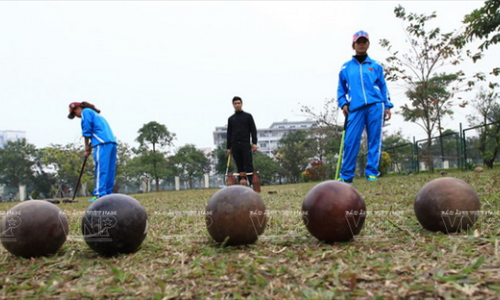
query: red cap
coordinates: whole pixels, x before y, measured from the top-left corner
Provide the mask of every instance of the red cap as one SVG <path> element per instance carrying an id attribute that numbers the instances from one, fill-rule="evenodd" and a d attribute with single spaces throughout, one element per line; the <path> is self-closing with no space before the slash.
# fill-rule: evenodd
<path id="1" fill-rule="evenodd" d="M 81 103 L 79 102 L 72 102 L 71 104 L 70 102 L 69 109 L 70 112 L 68 116 L 69 119 L 73 119 L 75 116 L 75 110 L 76 108 L 81 106 Z"/>

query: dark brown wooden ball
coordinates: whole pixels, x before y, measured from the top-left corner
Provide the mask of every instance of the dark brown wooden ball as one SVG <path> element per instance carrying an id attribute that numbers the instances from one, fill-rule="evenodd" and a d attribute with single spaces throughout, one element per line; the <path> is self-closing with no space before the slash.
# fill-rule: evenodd
<path id="1" fill-rule="evenodd" d="M 446 234 L 468 229 L 475 223 L 479 216 L 480 206 L 479 197 L 473 188 L 468 184 L 462 180 L 450 177 L 443 177 L 431 181 L 425 184 L 417 194 L 414 203 L 414 210 L 417 218 L 420 223 L 425 229 L 436 232 L 440 231 Z"/>
<path id="2" fill-rule="evenodd" d="M 313 187 L 306 196 L 303 202 L 302 208 L 303 212 L 303 220 L 309 232 L 318 239 L 327 243 L 347 241 L 351 240 L 354 236 L 360 233 L 366 217 L 366 205 L 360 193 L 349 184 L 334 180 L 323 182 Z"/>
<path id="3" fill-rule="evenodd" d="M 132 253 L 138 250 L 147 235 L 148 229 L 148 217 L 146 211 L 139 201 L 127 195 L 121 194 L 112 194 L 101 197 L 91 204 L 87 209 L 82 219 L 82 232 L 84 239 L 88 246 L 101 255 L 106 256 L 115 256 L 113 255 Z"/>
<path id="4" fill-rule="evenodd" d="M 208 232 L 215 241 L 227 245 L 242 245 L 254 243 L 264 231 L 266 224 L 266 208 L 264 203 L 259 194 L 248 187 L 235 185 L 226 187 L 216 192 L 211 198 L 206 207 L 206 224 Z"/>
<path id="5" fill-rule="evenodd" d="M 68 232 L 68 221 L 66 216 L 60 208 L 53 204 L 42 200 L 29 200 L 16 205 L 7 212 L 2 219 L 1 230 L 1 241 L 4 248 L 14 255 L 28 258 L 31 257 L 48 256 L 56 253 L 66 240 Z"/>

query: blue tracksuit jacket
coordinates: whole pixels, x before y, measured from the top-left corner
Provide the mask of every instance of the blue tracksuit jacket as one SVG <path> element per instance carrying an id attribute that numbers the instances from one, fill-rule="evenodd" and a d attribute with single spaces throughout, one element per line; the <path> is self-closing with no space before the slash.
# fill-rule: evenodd
<path id="1" fill-rule="evenodd" d="M 82 135 L 85 137 L 90 137 L 92 146 L 94 149 L 93 154 L 95 165 L 95 171 L 96 181 L 94 193 L 95 197 L 101 197 L 105 195 L 113 193 L 116 168 L 116 163 L 117 143 L 112 131 L 108 123 L 104 118 L 91 108 L 83 108 L 81 118 Z"/>
<path id="2" fill-rule="evenodd" d="M 85 137 L 90 137 L 93 148 L 94 147 L 101 144 L 112 143 L 116 144 L 116 140 L 110 127 L 106 120 L 99 114 L 91 108 L 84 108 L 82 112 L 81 120 L 82 134 Z"/>
<path id="3" fill-rule="evenodd" d="M 347 127 L 344 144 L 344 149 L 342 165 L 340 177 L 346 180 L 350 180 L 355 176 L 356 158 L 359 150 L 361 135 L 366 127 L 368 139 L 368 157 L 365 172 L 366 176 L 372 175 L 377 177 L 379 174 L 378 167 L 380 156 L 382 137 L 382 127 L 386 109 L 393 107 L 388 92 L 382 66 L 368 56 L 363 63 L 359 63 L 354 57 L 343 65 L 339 74 L 339 78 L 337 96 L 337 101 L 340 108 L 347 104 L 349 105 L 349 111 Z"/>

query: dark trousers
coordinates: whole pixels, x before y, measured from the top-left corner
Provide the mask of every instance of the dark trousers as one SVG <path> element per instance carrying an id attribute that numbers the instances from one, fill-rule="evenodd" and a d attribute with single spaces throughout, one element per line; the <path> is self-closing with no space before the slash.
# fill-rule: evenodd
<path id="1" fill-rule="evenodd" d="M 253 172 L 253 164 L 252 159 L 253 159 L 251 146 L 250 143 L 242 142 L 233 142 L 232 145 L 231 152 L 236 163 L 238 171 L 238 173 L 243 172 L 250 173 L 248 172 Z M 247 180 L 251 186 L 252 183 L 252 176 L 247 176 Z"/>

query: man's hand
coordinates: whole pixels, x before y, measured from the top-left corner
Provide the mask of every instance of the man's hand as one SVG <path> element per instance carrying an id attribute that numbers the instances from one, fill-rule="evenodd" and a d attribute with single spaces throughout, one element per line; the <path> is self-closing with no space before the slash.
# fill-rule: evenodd
<path id="1" fill-rule="evenodd" d="M 342 109 L 344 116 L 344 117 L 348 117 L 347 116 L 349 112 L 349 104 L 348 106 L 347 104 L 343 106 Z"/>
<path id="2" fill-rule="evenodd" d="M 256 152 L 258 148 L 259 147 L 255 144 L 252 144 L 252 152 Z"/>
<path id="3" fill-rule="evenodd" d="M 92 148 L 91 145 L 86 145 L 85 148 L 85 157 L 86 157 L 90 156 L 92 152 Z"/>
<path id="4" fill-rule="evenodd" d="M 227 149 L 227 154 L 228 156 L 231 155 L 231 149 Z"/>
<path id="5" fill-rule="evenodd" d="M 387 121 L 391 119 L 391 113 L 390 109 L 386 109 L 385 112 L 385 121 Z"/>

